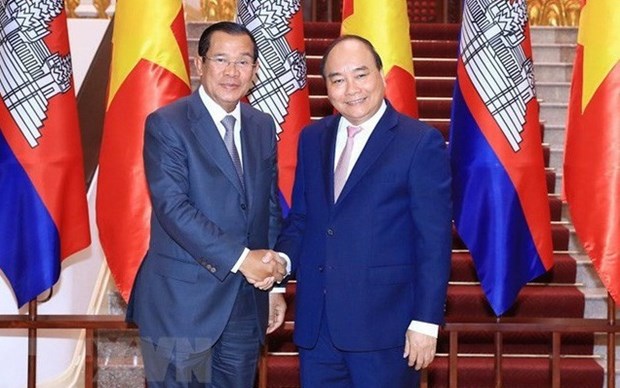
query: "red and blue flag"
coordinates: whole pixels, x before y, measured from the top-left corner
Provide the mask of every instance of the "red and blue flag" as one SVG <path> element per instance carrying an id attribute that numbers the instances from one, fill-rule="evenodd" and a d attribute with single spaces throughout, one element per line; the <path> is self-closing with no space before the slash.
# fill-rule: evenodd
<path id="1" fill-rule="evenodd" d="M 553 264 L 550 218 L 539 119 L 539 108 L 535 92 L 531 46 L 525 0 L 465 0 L 457 66 L 457 78 L 453 99 L 450 136 L 450 146 L 453 174 L 454 215 L 457 231 L 470 251 L 483 289 L 496 315 L 502 315 L 512 306 L 521 288 L 528 282 L 549 270 Z"/>
<path id="2" fill-rule="evenodd" d="M 272 116 L 275 122 L 278 139 L 278 164 L 280 199 L 283 215 L 287 215 L 291 205 L 291 197 L 296 165 L 298 136 L 303 127 L 310 123 L 310 108 L 302 14 L 301 0 L 270 1 L 248 0 L 240 0 L 237 5 L 238 22 L 248 28 L 256 39 L 259 51 L 259 67 L 254 83 L 248 94 L 248 99 L 252 106 Z"/>
<path id="3" fill-rule="evenodd" d="M 60 0 L 42 2 L 15 0 L 6 0 L 0 6 L 0 267 L 11 285 L 20 307 L 54 285 L 60 275 L 60 260 L 90 245 L 90 238 L 81 145 L 69 47 L 64 2 Z"/>

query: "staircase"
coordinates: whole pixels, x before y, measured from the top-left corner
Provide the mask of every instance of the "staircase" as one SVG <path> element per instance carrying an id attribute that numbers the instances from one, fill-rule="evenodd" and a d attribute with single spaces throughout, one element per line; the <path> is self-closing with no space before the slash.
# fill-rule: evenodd
<path id="1" fill-rule="evenodd" d="M 532 35 L 538 96 L 541 101 L 541 120 L 544 125 L 544 152 L 552 225 L 555 267 L 523 289 L 515 305 L 506 315 L 517 317 L 606 317 L 604 290 L 576 240 L 564 206 L 559 196 L 562 174 L 561 170 L 566 110 L 576 35 L 576 29 L 550 28 L 532 28 Z M 416 24 L 411 27 L 411 32 L 420 116 L 423 121 L 437 128 L 448 138 L 451 98 L 455 78 L 459 25 L 449 24 Z M 503 387 L 546 387 L 551 375 L 547 356 L 551 348 L 551 335 L 544 333 L 512 333 L 504 335 Z M 99 387 L 140 387 L 143 380 L 142 364 L 135 332 L 105 332 L 99 334 Z M 447 317 L 451 319 L 494 316 L 482 293 L 471 258 L 461 240 L 454 233 L 451 281 L 448 292 Z M 604 348 L 594 345 L 603 342 L 593 335 L 576 333 L 562 336 L 561 387 L 603 387 Z M 268 338 L 267 368 L 269 388 L 299 387 L 298 362 L 295 346 L 292 342 L 295 284 L 291 281 L 286 294 L 288 308 L 285 325 Z M 459 387 L 494 387 L 494 333 L 480 332 L 459 336 Z M 305 28 L 311 115 L 315 120 L 333 112 L 327 98 L 324 84 L 319 74 L 319 61 L 326 47 L 339 33 L 340 25 L 335 23 L 306 23 Z M 430 387 L 448 387 L 447 336 L 441 333 L 438 344 L 438 356 L 429 369 L 428 380 Z M 201 23 L 188 23 L 187 30 L 190 56 L 196 52 L 197 40 L 205 25 Z M 123 313 L 123 305 L 115 293 L 110 304 L 115 306 L 113 313 Z M 192 79 L 193 89 L 199 84 L 194 73 Z"/>

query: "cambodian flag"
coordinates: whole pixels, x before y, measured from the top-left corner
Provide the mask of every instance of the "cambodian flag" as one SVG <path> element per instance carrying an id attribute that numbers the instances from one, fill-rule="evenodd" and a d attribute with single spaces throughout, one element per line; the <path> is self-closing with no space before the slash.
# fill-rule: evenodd
<path id="1" fill-rule="evenodd" d="M 0 267 L 11 284 L 20 307 L 54 285 L 60 274 L 60 260 L 88 246 L 90 241 L 81 145 L 63 0 L 54 0 L 43 2 L 8 0 L 0 3 Z"/>
<path id="2" fill-rule="evenodd" d="M 538 113 L 539 109 L 535 94 L 533 68 L 526 4 L 524 0 L 465 0 L 450 132 L 450 149 L 452 161 L 455 222 L 457 230 L 470 251 L 483 289 L 496 315 L 501 315 L 512 306 L 520 290 L 527 282 L 549 270 L 553 264 L 550 219 Z"/>
<path id="3" fill-rule="evenodd" d="M 237 5 L 238 15 L 238 22 L 248 28 L 256 39 L 259 51 L 259 65 L 256 79 L 248 94 L 248 99 L 252 106 L 272 116 L 275 121 L 278 139 L 278 167 L 281 205 L 284 217 L 289 213 L 296 163 L 298 138 L 301 131 L 310 121 L 310 113 L 309 92 L 307 84 L 307 72 L 301 0 L 286 0 L 278 2 L 255 0 L 239 0 Z"/>

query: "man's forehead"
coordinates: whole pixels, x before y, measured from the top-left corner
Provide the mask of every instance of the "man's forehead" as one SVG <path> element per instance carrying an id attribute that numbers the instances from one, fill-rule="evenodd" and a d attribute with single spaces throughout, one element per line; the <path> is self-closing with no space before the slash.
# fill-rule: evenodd
<path id="1" fill-rule="evenodd" d="M 329 67 L 327 77 L 329 78 L 341 75 L 345 73 L 349 73 L 369 70 L 369 66 L 362 64 L 359 65 L 347 66 L 345 68 L 337 69 L 333 71 L 329 71 Z"/>

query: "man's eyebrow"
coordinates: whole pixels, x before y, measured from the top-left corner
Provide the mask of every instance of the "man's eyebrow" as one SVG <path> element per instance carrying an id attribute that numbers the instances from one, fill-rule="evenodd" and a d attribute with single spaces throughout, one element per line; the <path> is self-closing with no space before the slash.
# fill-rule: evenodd
<path id="1" fill-rule="evenodd" d="M 352 72 L 365 71 L 369 70 L 369 67 L 364 65 L 362 65 L 352 69 L 351 73 Z M 342 73 L 340 72 L 334 72 L 327 74 L 327 78 L 332 78 L 338 76 L 342 76 Z"/>

